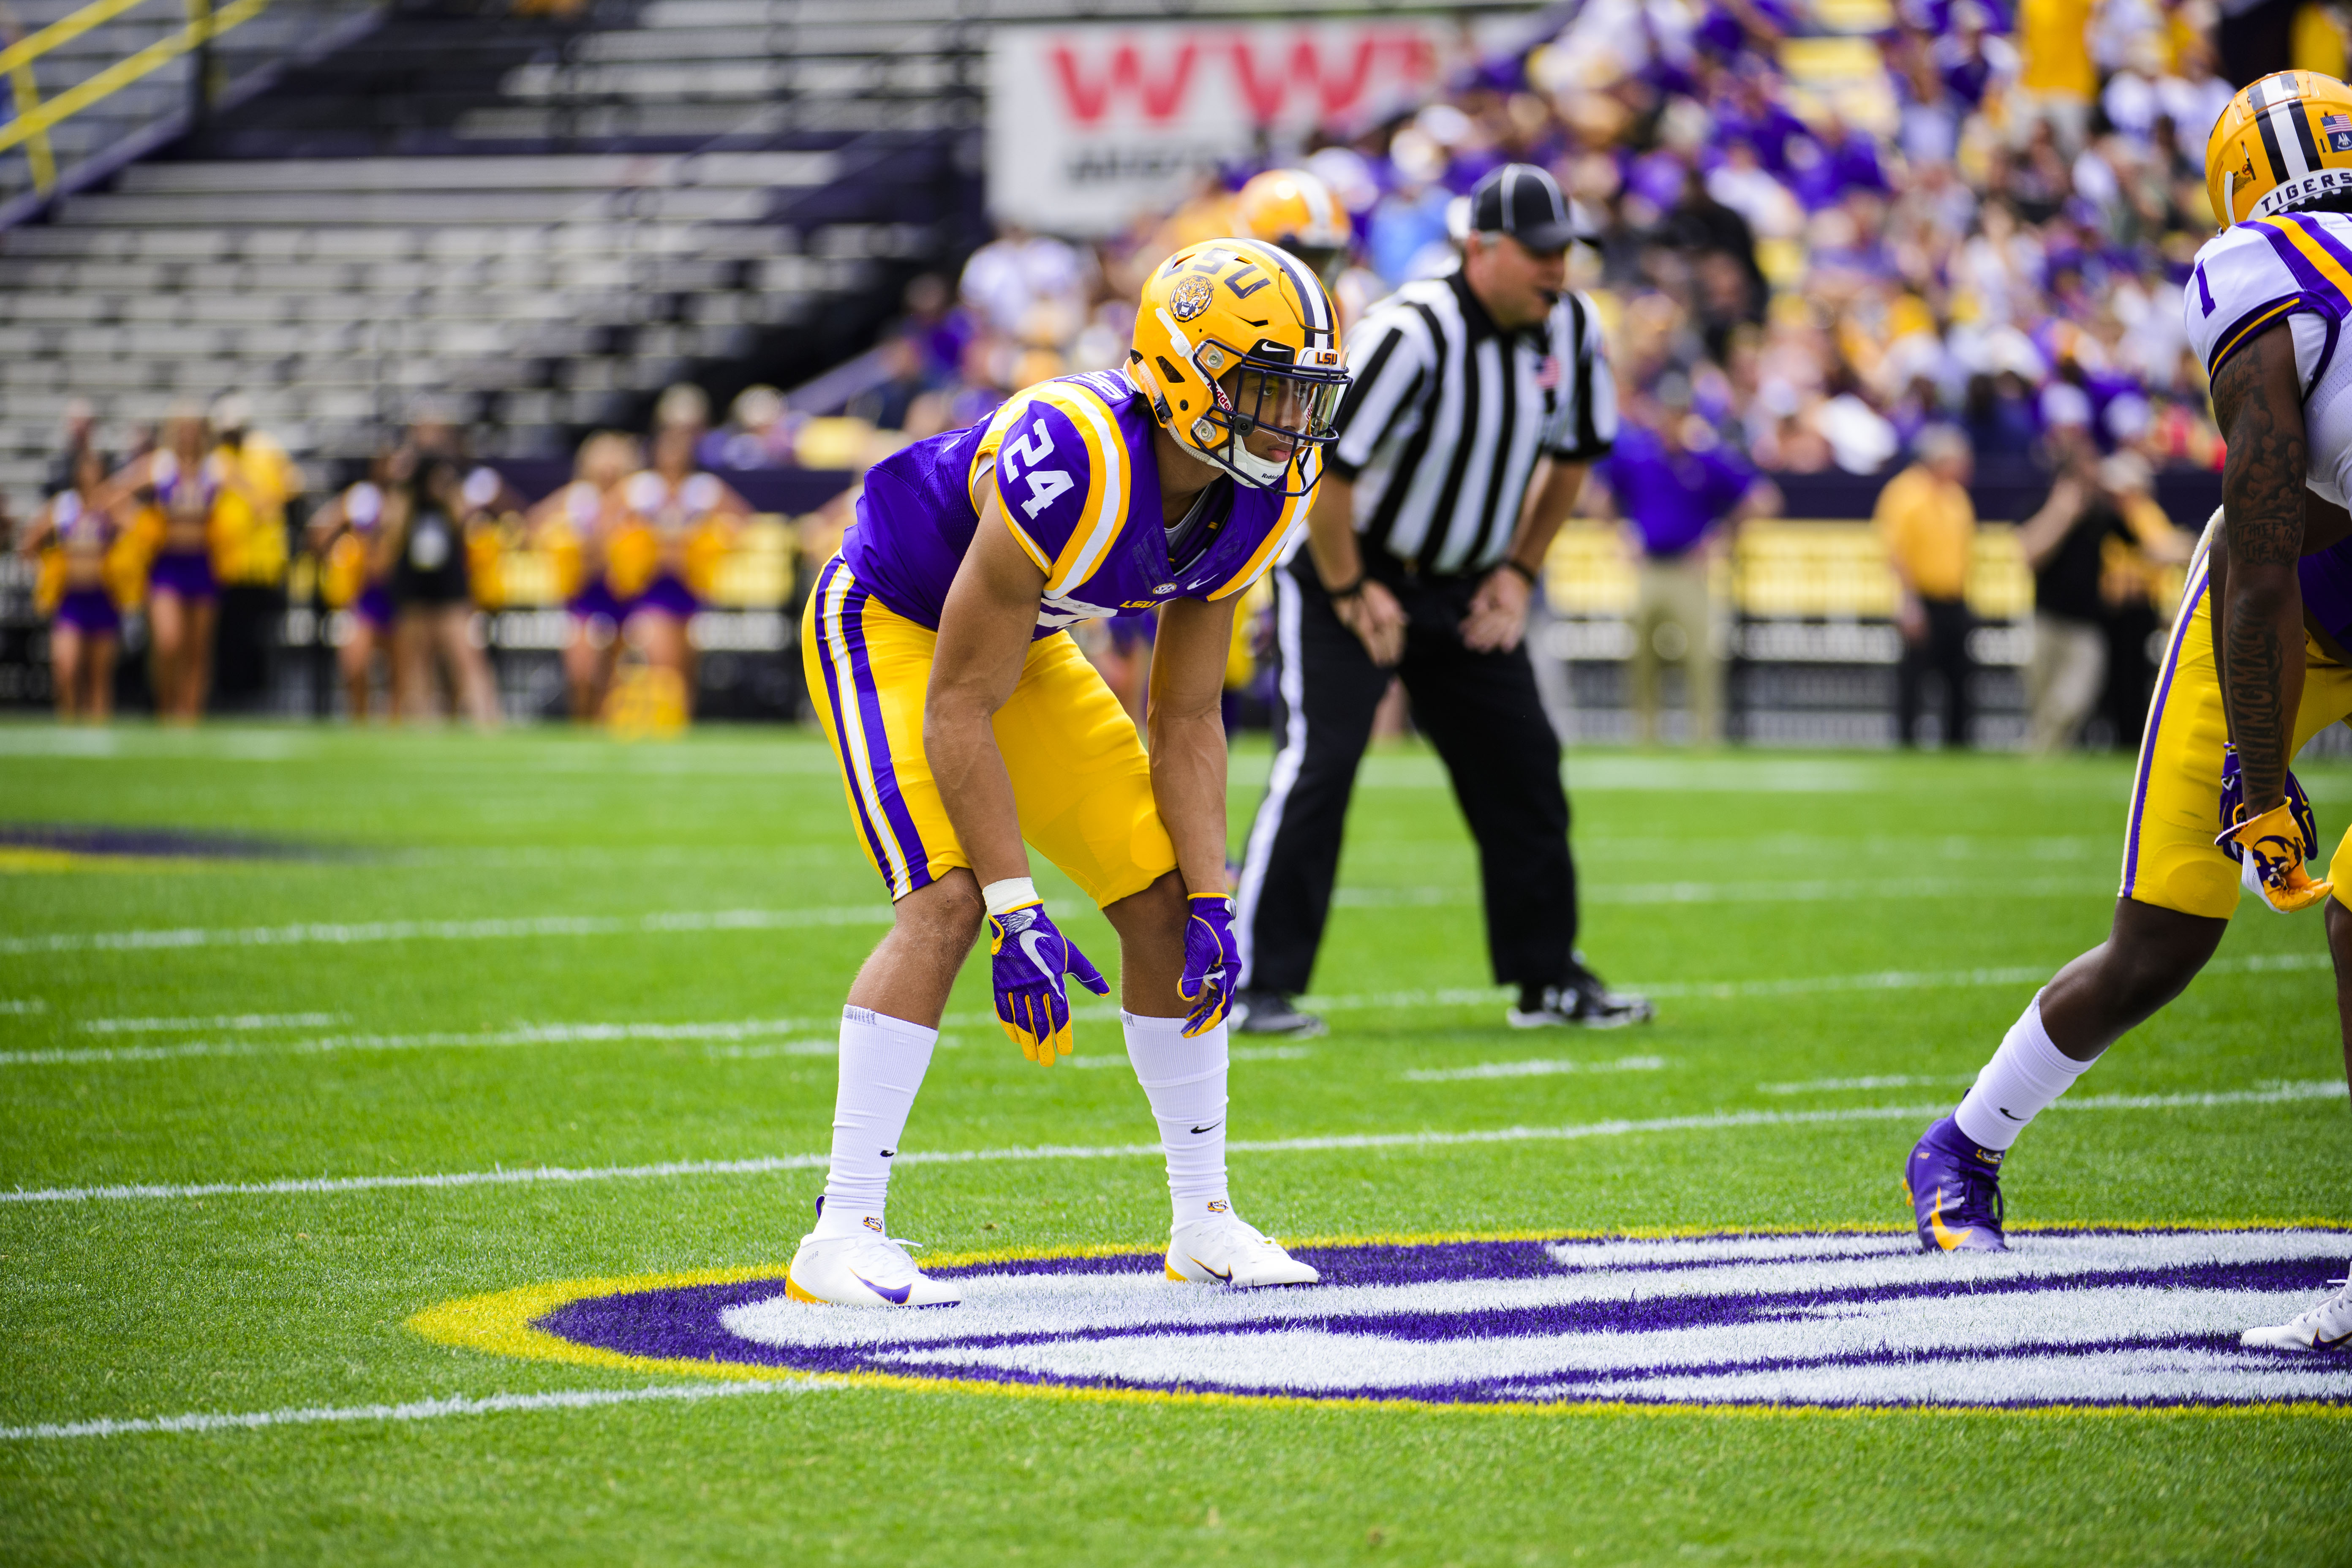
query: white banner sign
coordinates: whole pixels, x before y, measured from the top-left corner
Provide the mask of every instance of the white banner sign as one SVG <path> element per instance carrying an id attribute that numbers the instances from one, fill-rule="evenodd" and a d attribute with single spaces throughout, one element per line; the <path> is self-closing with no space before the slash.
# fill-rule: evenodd
<path id="1" fill-rule="evenodd" d="M 1247 156 L 1263 132 L 1280 145 L 1321 126 L 1344 137 L 1428 100 L 1440 85 L 1441 68 L 1461 43 L 1458 18 L 1405 17 L 1311 23 L 1055 26 L 995 29 L 990 58 L 990 206 L 997 216 L 1036 228 L 1077 236 L 1122 230 L 1139 213 L 1163 214 L 1186 197 L 1193 171 Z"/>

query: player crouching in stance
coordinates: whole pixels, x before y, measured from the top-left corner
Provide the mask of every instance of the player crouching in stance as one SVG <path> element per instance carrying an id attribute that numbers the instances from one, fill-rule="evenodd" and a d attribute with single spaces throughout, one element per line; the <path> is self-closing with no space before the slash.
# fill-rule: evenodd
<path id="1" fill-rule="evenodd" d="M 886 1183 L 954 979 L 986 921 L 998 1017 L 1026 1057 L 1046 1066 L 1072 1047 L 1066 975 L 1105 995 L 1106 981 L 1049 917 L 1031 881 L 1024 838 L 1097 901 L 1119 936 L 1127 1051 L 1163 1134 L 1174 1213 L 1167 1265 L 1171 1279 L 1246 1286 L 1313 1282 L 1318 1276 L 1234 1214 L 1225 1184 L 1226 1013 L 1238 961 L 1225 879 L 1227 761 L 1219 701 L 1234 608 L 1304 515 L 1347 373 L 1328 295 L 1307 268 L 1273 247 L 1225 239 L 1181 250 L 1145 285 L 1127 371 L 1055 378 L 1016 395 L 984 425 L 919 442 L 873 468 L 840 553 L 822 569 L 803 625 L 803 661 L 866 846 L 895 900 L 895 926 L 861 969 L 844 1011 L 831 1166 L 816 1222 L 791 1264 L 788 1292 L 797 1300 L 859 1306 L 954 1304 L 959 1290 L 922 1274 L 884 1227 Z M 1148 756 L 1133 724 L 1063 628 L 1127 608 L 1160 612 L 1150 683 Z"/>
<path id="2" fill-rule="evenodd" d="M 2222 504 L 2194 556 L 2145 733 L 2130 808 L 2120 895 L 2108 940 L 2061 970 L 2013 1026 L 1953 1115 L 1936 1121 L 1911 1153 L 1906 1178 L 1924 1247 L 2003 1251 L 1999 1166 L 2015 1138 L 2116 1040 L 2176 997 L 2213 955 L 2244 886 L 2282 913 L 2323 901 L 2352 1075 L 2352 833 L 2336 850 L 2329 882 L 2314 882 L 2305 868 L 2315 833 L 2308 803 L 2287 764 L 2308 738 L 2352 713 L 2352 521 L 2342 505 L 2352 486 L 2352 353 L 2338 353 L 2338 329 L 2352 300 L 2352 88 L 2308 71 L 2267 76 L 2239 93 L 2214 126 L 2206 157 L 2210 199 L 2229 225 L 2201 249 L 2183 300 L 2189 337 L 2208 363 L 2217 420 L 2229 443 Z M 2288 1324 L 2247 1331 L 2247 1345 L 2310 1351 L 2352 1344 L 2352 1285 Z"/>

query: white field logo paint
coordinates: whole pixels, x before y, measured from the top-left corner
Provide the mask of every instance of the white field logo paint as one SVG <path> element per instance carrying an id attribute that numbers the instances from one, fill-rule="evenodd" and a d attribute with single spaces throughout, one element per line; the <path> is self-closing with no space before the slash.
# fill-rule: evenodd
<path id="1" fill-rule="evenodd" d="M 963 1286 L 962 1306 L 925 1311 L 854 1310 L 790 1302 L 775 1277 L 714 1284 L 636 1283 L 584 1296 L 533 1320 L 543 1333 L 625 1355 L 704 1362 L 717 1376 L 745 1371 L 877 1373 L 1047 1387 L 1481 1403 L 1780 1405 L 2223 1405 L 2288 1401 L 2352 1405 L 2352 1357 L 2242 1350 L 2243 1328 L 2281 1322 L 2318 1300 L 2352 1256 L 2352 1233 L 2319 1229 L 2020 1232 L 2007 1255 L 1923 1255 L 1908 1234 L 1819 1234 L 1684 1238 L 1376 1244 L 1295 1248 L 1324 1272 L 1319 1286 L 1242 1292 L 1167 1281 L 1157 1257 L 1055 1258 L 934 1270 Z"/>

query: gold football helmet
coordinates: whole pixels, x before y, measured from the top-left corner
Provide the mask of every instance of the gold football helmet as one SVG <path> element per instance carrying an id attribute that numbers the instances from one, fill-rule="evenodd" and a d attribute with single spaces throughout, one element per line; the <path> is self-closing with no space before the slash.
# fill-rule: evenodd
<path id="1" fill-rule="evenodd" d="M 2352 89 L 2337 79 L 2307 70 L 2285 70 L 2260 79 L 2240 91 L 2221 112 L 2209 137 L 2205 160 L 2210 201 L 2222 226 L 2294 210 L 2333 195 L 2352 195 Z"/>
<path id="2" fill-rule="evenodd" d="M 1188 450 L 1251 488 L 1302 489 L 1299 466 L 1308 448 L 1332 440 L 1331 420 L 1350 377 L 1341 350 L 1337 313 L 1324 286 L 1303 262 L 1275 246 L 1231 237 L 1186 247 L 1160 265 L 1143 287 L 1128 368 L 1157 419 Z M 1279 457 L 1261 457 L 1248 448 L 1248 437 L 1263 431 L 1285 449 Z"/>
<path id="3" fill-rule="evenodd" d="M 1328 287 L 1335 284 L 1347 261 L 1354 233 L 1349 215 L 1321 179 L 1305 171 L 1283 169 L 1264 172 L 1251 179 L 1241 190 L 1235 201 L 1235 226 L 1241 236 L 1281 247 L 1306 262 Z"/>

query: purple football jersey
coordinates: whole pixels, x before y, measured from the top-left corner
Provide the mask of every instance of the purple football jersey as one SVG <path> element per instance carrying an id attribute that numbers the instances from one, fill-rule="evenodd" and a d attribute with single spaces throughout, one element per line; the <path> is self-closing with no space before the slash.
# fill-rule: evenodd
<path id="1" fill-rule="evenodd" d="M 1123 373 L 1112 372 L 1056 378 L 1014 395 L 985 423 L 911 445 L 871 468 L 842 549 L 848 569 L 892 611 L 936 630 L 948 590 L 977 529 L 983 483 L 993 484 L 1016 540 L 1047 576 L 1034 637 L 1075 624 L 1183 598 L 1213 600 L 1240 592 L 1261 575 L 1304 517 L 1313 487 L 1297 497 L 1233 485 L 1230 509 L 1181 566 L 1171 561 L 1161 505 L 1150 408 Z M 1319 448 L 1301 459 L 1310 481 L 1321 468 Z"/>

